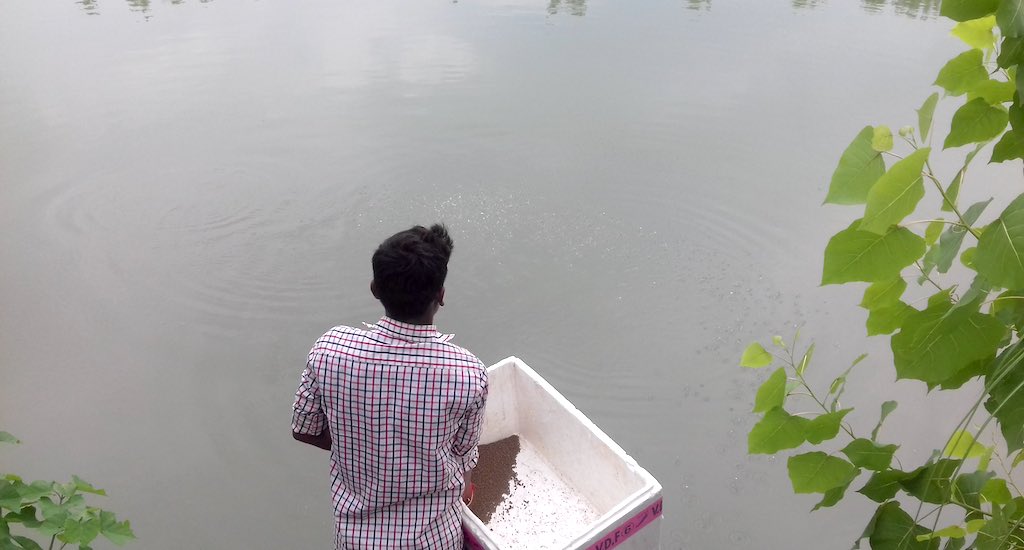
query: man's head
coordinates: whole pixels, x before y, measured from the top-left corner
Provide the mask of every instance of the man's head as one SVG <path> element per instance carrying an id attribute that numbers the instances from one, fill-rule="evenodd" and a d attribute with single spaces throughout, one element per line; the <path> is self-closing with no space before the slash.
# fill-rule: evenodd
<path id="1" fill-rule="evenodd" d="M 444 287 L 448 263 L 453 247 L 452 240 L 443 224 L 435 224 L 428 228 L 416 226 L 389 237 L 377 248 L 372 257 L 373 279 L 370 290 L 383 305 L 388 316 L 401 321 L 430 321 L 438 306 L 443 305 Z"/>

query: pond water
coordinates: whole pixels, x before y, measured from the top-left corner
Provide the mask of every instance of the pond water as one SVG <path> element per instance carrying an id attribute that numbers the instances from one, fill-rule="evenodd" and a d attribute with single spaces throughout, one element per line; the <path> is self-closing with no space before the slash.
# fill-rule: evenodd
<path id="1" fill-rule="evenodd" d="M 78 474 L 109 490 L 108 506 L 133 521 L 142 548 L 327 548 L 332 529 L 325 454 L 290 440 L 291 399 L 309 346 L 329 326 L 376 320 L 380 309 L 368 292 L 369 254 L 381 239 L 414 223 L 447 222 L 457 242 L 439 325 L 489 364 L 515 354 L 539 371 L 660 480 L 665 492 L 664 548 L 848 548 L 871 514 L 864 498 L 809 515 L 814 496 L 793 496 L 780 458 L 745 456 L 753 393 L 765 373 L 741 372 L 737 359 L 747 341 L 803 329 L 819 345 L 814 375 L 825 381 L 863 350 L 878 354 L 852 383 L 861 400 L 852 422 L 873 425 L 879 402 L 895 391 L 883 341 L 865 341 L 857 289 L 818 288 L 823 244 L 856 214 L 845 208 L 820 206 L 838 154 L 866 123 L 911 124 L 939 66 L 962 49 L 936 14 L 939 1 L 498 0 L 339 2 L 5 1 L 0 34 L 0 427 L 21 436 L 25 444 L 1 451 L 3 469 L 42 479 Z M 926 456 L 941 429 L 927 408 L 902 407 L 891 419 Z M 911 383 L 901 397 L 924 393 Z"/>

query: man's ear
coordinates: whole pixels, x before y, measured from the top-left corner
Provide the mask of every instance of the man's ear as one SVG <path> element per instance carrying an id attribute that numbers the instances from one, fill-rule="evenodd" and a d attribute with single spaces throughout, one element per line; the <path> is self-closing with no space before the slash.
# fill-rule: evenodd
<path id="1" fill-rule="evenodd" d="M 370 285 L 370 291 L 371 293 L 374 297 L 375 298 L 379 300 L 379 296 L 376 284 L 374 280 L 371 280 Z"/>
<path id="2" fill-rule="evenodd" d="M 438 293 L 437 302 L 439 306 L 444 306 L 444 298 L 445 290 L 443 286 Z"/>

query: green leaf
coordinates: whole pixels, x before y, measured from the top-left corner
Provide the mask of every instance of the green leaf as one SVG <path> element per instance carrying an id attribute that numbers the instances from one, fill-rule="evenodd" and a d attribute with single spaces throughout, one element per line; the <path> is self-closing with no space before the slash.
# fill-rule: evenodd
<path id="1" fill-rule="evenodd" d="M 901 482 L 903 489 L 909 494 L 924 502 L 936 504 L 941 504 L 948 501 L 952 494 L 953 476 L 960 466 L 962 460 L 942 459 L 916 471 L 914 476 Z"/>
<path id="2" fill-rule="evenodd" d="M 871 440 L 877 440 L 877 436 L 880 429 L 886 418 L 897 408 L 898 404 L 896 401 L 887 401 L 882 403 L 879 421 L 874 428 L 871 435 Z"/>
<path id="3" fill-rule="evenodd" d="M 968 458 L 981 458 L 989 448 L 976 441 L 972 434 L 965 430 L 957 430 L 950 438 L 942 454 L 951 458 L 965 459 Z"/>
<path id="4" fill-rule="evenodd" d="M 1009 160 L 1024 159 L 1024 131 L 1012 129 L 1003 134 L 999 141 L 994 146 L 990 159 L 990 163 L 1001 163 Z"/>
<path id="5" fill-rule="evenodd" d="M 1000 507 L 994 505 L 991 517 L 979 531 L 974 543 L 975 550 L 1008 550 L 1014 547 L 1005 543 L 1009 539 L 1011 530 L 1009 523 L 1009 518 L 1005 517 Z"/>
<path id="6" fill-rule="evenodd" d="M 1015 94 L 1013 98 L 1013 102 L 1009 107 L 1008 112 L 1008 116 L 1011 126 L 1015 129 L 1024 131 L 1024 108 L 1021 107 L 1019 94 Z"/>
<path id="7" fill-rule="evenodd" d="M 129 520 L 118 522 L 112 513 L 105 511 L 101 511 L 100 516 L 101 534 L 113 543 L 120 546 L 136 538 L 130 526 Z"/>
<path id="8" fill-rule="evenodd" d="M 944 149 L 954 147 L 991 140 L 1003 132 L 1008 123 L 1008 112 L 1000 106 L 993 106 L 980 97 L 966 103 L 955 112 L 952 120 L 951 129 L 944 142 Z"/>
<path id="9" fill-rule="evenodd" d="M 890 280 L 899 276 L 902 269 L 912 264 L 924 254 L 925 247 L 923 239 L 905 228 L 894 228 L 883 235 L 856 229 L 861 220 L 856 220 L 846 229 L 833 236 L 826 247 L 822 281 L 823 285 L 857 281 L 872 282 Z"/>
<path id="10" fill-rule="evenodd" d="M 871 145 L 874 150 L 880 152 L 886 152 L 892 150 L 893 146 L 893 136 L 891 130 L 888 126 L 881 125 L 873 128 L 873 132 Z"/>
<path id="11" fill-rule="evenodd" d="M 868 194 L 864 217 L 858 229 L 884 235 L 892 225 L 897 224 L 913 211 L 924 194 L 922 170 L 930 152 L 930 148 L 920 148 L 895 164 L 877 181 Z"/>
<path id="12" fill-rule="evenodd" d="M 992 290 L 990 283 L 983 276 L 979 274 L 975 276 L 970 286 L 967 291 L 963 293 L 958 302 L 954 305 L 954 309 L 968 306 L 975 307 L 979 304 L 986 301 Z"/>
<path id="13" fill-rule="evenodd" d="M 795 493 L 824 493 L 831 489 L 847 485 L 856 477 L 858 470 L 850 463 L 840 458 L 816 451 L 793 456 L 788 459 L 787 464 L 790 479 Z"/>
<path id="14" fill-rule="evenodd" d="M 958 225 L 951 225 L 942 234 L 937 245 L 928 250 L 924 257 L 924 266 L 926 273 L 934 267 L 938 269 L 940 273 L 945 273 L 949 270 L 961 247 L 965 236 L 969 232 L 964 228 Z M 989 200 L 972 204 L 963 214 L 964 223 L 974 224 L 991 201 Z"/>
<path id="15" fill-rule="evenodd" d="M 831 507 L 838 503 L 844 496 L 846 491 L 856 476 L 855 474 L 852 479 L 842 486 L 832 488 L 825 491 L 822 500 L 817 503 L 811 511 L 815 511 L 821 508 Z"/>
<path id="16" fill-rule="evenodd" d="M 47 536 L 55 535 L 63 530 L 65 522 L 69 516 L 68 510 L 63 506 L 55 503 L 47 497 L 42 497 L 38 503 L 39 510 L 44 522 L 36 529 Z"/>
<path id="17" fill-rule="evenodd" d="M 916 379 L 935 385 L 943 383 L 974 362 L 992 355 L 999 346 L 1006 331 L 1004 326 L 991 316 L 985 315 L 970 307 L 952 308 L 951 304 L 940 302 L 929 306 L 926 310 L 910 314 L 904 322 L 901 330 L 891 338 L 891 344 L 898 379 Z"/>
<path id="18" fill-rule="evenodd" d="M 776 408 L 767 412 L 763 418 L 752 429 L 748 436 L 748 454 L 772 454 L 784 449 L 796 448 L 806 441 L 806 429 L 810 421 L 800 417 L 790 415 L 781 408 Z"/>
<path id="19" fill-rule="evenodd" d="M 861 302 L 859 305 L 864 308 L 870 310 L 899 303 L 902 295 L 907 287 L 906 281 L 900 277 L 896 277 L 886 281 L 879 281 L 872 284 L 866 289 Z"/>
<path id="20" fill-rule="evenodd" d="M 1013 75 L 1011 78 L 1014 82 L 1016 87 L 1018 96 L 1024 96 L 1024 71 L 1018 71 L 1014 72 L 1017 67 L 1012 67 L 1006 71 L 1009 73 L 1013 72 Z M 1015 103 L 1019 104 L 1020 100 L 1015 98 Z"/>
<path id="21" fill-rule="evenodd" d="M 1024 287 L 1024 193 L 1012 201 L 996 220 L 988 226 L 980 238 L 973 263 L 977 270 L 994 286 L 1010 289 L 1018 289 Z"/>
<path id="22" fill-rule="evenodd" d="M 69 543 L 87 545 L 99 536 L 101 529 L 101 521 L 99 517 L 91 517 L 80 519 L 73 519 L 69 518 L 65 521 L 63 533 L 59 538 Z"/>
<path id="23" fill-rule="evenodd" d="M 939 93 L 933 93 L 925 100 L 921 107 L 917 110 L 920 133 L 923 141 L 927 139 L 932 123 L 935 108 L 939 98 Z"/>
<path id="24" fill-rule="evenodd" d="M 991 304 L 991 313 L 1005 325 L 1013 326 L 1018 331 L 1024 330 L 1024 292 L 1012 291 L 1006 291 L 998 296 Z"/>
<path id="25" fill-rule="evenodd" d="M 836 408 L 839 404 L 839 400 L 845 389 L 847 375 L 851 372 L 853 368 L 867 357 L 867 354 L 860 354 L 843 373 L 836 377 L 830 385 L 829 391 L 829 395 L 834 395 L 831 406 L 831 412 L 836 412 Z"/>
<path id="26" fill-rule="evenodd" d="M 988 502 L 998 504 L 1006 504 L 1010 502 L 1013 497 L 1008 489 L 1006 480 L 998 478 L 988 480 L 981 492 L 981 494 Z"/>
<path id="27" fill-rule="evenodd" d="M 39 544 L 32 540 L 26 537 L 22 536 L 14 536 L 13 539 L 19 543 L 22 549 L 27 550 L 42 550 L 42 548 Z"/>
<path id="28" fill-rule="evenodd" d="M 824 441 L 833 439 L 838 434 L 843 418 L 853 409 L 844 409 L 838 411 L 822 414 L 807 423 L 805 431 L 805 437 L 808 442 L 814 444 L 819 444 Z"/>
<path id="29" fill-rule="evenodd" d="M 75 487 L 78 492 L 89 493 L 104 496 L 106 495 L 105 490 L 96 488 L 89 483 L 83 480 L 76 475 L 72 475 L 72 481 L 75 485 Z"/>
<path id="30" fill-rule="evenodd" d="M 20 482 L 0 481 L 0 508 L 5 508 L 9 510 L 20 510 L 21 506 L 21 497 L 19 489 L 25 485 Z"/>
<path id="31" fill-rule="evenodd" d="M 778 335 L 776 335 L 772 337 L 773 344 L 777 347 L 781 348 L 782 349 L 786 349 L 786 346 L 784 341 L 782 337 Z"/>
<path id="32" fill-rule="evenodd" d="M 7 443 L 16 444 L 21 443 L 16 437 L 9 433 L 4 431 L 0 431 L 0 443 Z"/>
<path id="33" fill-rule="evenodd" d="M 994 13 L 999 5 L 999 0 L 943 0 L 940 7 L 940 15 L 961 22 L 979 18 Z"/>
<path id="34" fill-rule="evenodd" d="M 1020 37 L 1024 36 L 1024 1 L 1020 0 L 1002 0 L 996 12 L 996 18 L 1003 36 L 1010 37 Z"/>
<path id="35" fill-rule="evenodd" d="M 902 487 L 900 483 L 909 478 L 914 474 L 896 470 L 885 470 L 873 473 L 866 484 L 862 488 L 857 491 L 875 502 L 884 502 L 894 497 Z"/>
<path id="36" fill-rule="evenodd" d="M 916 310 L 902 302 L 897 302 L 895 305 L 887 306 L 872 310 L 870 310 L 866 323 L 867 335 L 871 336 L 883 334 L 890 334 L 901 328 L 907 317 L 918 310 Z"/>
<path id="37" fill-rule="evenodd" d="M 983 53 L 977 49 L 972 49 L 962 53 L 949 61 L 940 71 L 934 83 L 947 91 L 950 95 L 959 96 L 969 91 L 978 83 L 988 79 L 988 73 L 983 65 Z"/>
<path id="38" fill-rule="evenodd" d="M 876 512 L 874 520 L 874 529 L 869 538 L 872 550 L 937 550 L 939 546 L 939 540 L 918 541 L 916 536 L 928 534 L 929 530 L 915 523 L 911 516 L 904 511 L 896 501 L 890 501 L 880 506 Z"/>
<path id="39" fill-rule="evenodd" d="M 24 485 L 18 490 L 23 504 L 33 503 L 41 498 L 41 497 L 51 495 L 54 491 L 53 487 L 54 483 L 50 481 L 35 481 L 28 485 Z"/>
<path id="40" fill-rule="evenodd" d="M 1007 37 L 1003 39 L 997 59 L 998 66 L 1004 69 L 1024 63 L 1024 39 L 1020 38 L 1013 38 Z"/>
<path id="41" fill-rule="evenodd" d="M 986 16 L 979 18 L 961 22 L 954 26 L 951 34 L 959 38 L 973 48 L 984 50 L 995 47 L 995 36 L 993 32 L 993 28 L 996 22 L 995 16 Z"/>
<path id="42" fill-rule="evenodd" d="M 942 201 L 941 210 L 947 212 L 954 212 L 954 209 L 957 204 L 960 190 L 963 180 L 970 164 L 984 146 L 986 144 L 978 144 L 975 149 L 968 153 L 962 166 L 945 192 L 946 198 Z"/>
<path id="43" fill-rule="evenodd" d="M 749 345 L 744 351 L 741 359 L 740 366 L 751 368 L 761 368 L 770 365 L 772 361 L 772 356 L 760 344 L 755 342 Z"/>
<path id="44" fill-rule="evenodd" d="M 766 412 L 774 408 L 783 406 L 786 394 L 786 385 L 787 377 L 784 368 L 779 368 L 761 385 L 757 392 L 753 412 Z"/>
<path id="45" fill-rule="evenodd" d="M 897 450 L 898 446 L 893 444 L 885 445 L 879 445 L 869 439 L 859 438 L 854 440 L 841 450 L 849 459 L 851 463 L 858 467 L 874 471 L 884 471 L 890 466 L 894 452 Z"/>
<path id="46" fill-rule="evenodd" d="M 962 474 L 957 477 L 953 487 L 953 495 L 957 501 L 977 509 L 981 508 L 981 493 L 987 482 L 995 475 L 991 472 L 985 471 L 976 471 L 968 474 Z"/>
<path id="47" fill-rule="evenodd" d="M 1015 84 L 1012 82 L 989 79 L 978 83 L 971 89 L 968 96 L 969 100 L 980 98 L 993 106 L 1002 104 L 1011 101 L 1016 90 Z"/>
<path id="48" fill-rule="evenodd" d="M 972 379 L 976 377 L 987 375 L 995 356 L 994 354 L 977 361 L 973 362 L 966 367 L 958 371 L 957 374 L 943 381 L 938 387 L 943 390 L 950 390 L 959 388 Z M 928 390 L 933 389 L 936 385 L 931 385 Z"/>
<path id="49" fill-rule="evenodd" d="M 37 511 L 35 506 L 29 505 L 30 506 L 25 506 L 18 512 L 11 512 L 2 518 L 2 520 L 11 523 L 21 523 L 30 528 L 34 528 L 42 523 L 36 517 Z"/>
<path id="50" fill-rule="evenodd" d="M 973 259 L 975 255 L 977 247 L 969 247 L 962 252 L 960 256 L 960 260 L 962 265 L 968 268 L 976 271 L 976 270 L 973 264 Z"/>
<path id="51" fill-rule="evenodd" d="M 906 288 L 906 282 L 901 276 L 888 281 L 880 281 L 872 284 L 866 290 L 860 306 L 869 310 L 869 314 L 866 324 L 868 335 L 888 334 L 898 329 L 907 315 L 915 310 L 899 300 Z"/>
<path id="52" fill-rule="evenodd" d="M 1020 341 L 1002 351 L 992 371 L 986 375 L 986 386 L 989 390 L 989 398 L 985 403 L 986 410 L 996 418 L 1007 445 L 1007 453 L 1012 453 L 1024 447 L 1024 358 L 1024 345 Z"/>
<path id="53" fill-rule="evenodd" d="M 81 519 L 86 515 L 87 507 L 83 495 L 75 495 L 65 501 L 61 506 L 70 515 L 68 516 L 77 519 Z"/>
<path id="54" fill-rule="evenodd" d="M 963 538 L 967 536 L 967 531 L 962 527 L 955 525 L 943 528 L 926 535 L 919 535 L 915 538 L 919 541 L 925 541 L 940 538 Z"/>
<path id="55" fill-rule="evenodd" d="M 925 244 L 928 246 L 932 246 L 938 239 L 946 225 L 942 219 L 930 222 L 926 227 L 925 234 Z M 954 180 L 954 184 L 956 185 L 958 180 Z M 957 191 L 960 188 L 957 184 Z M 947 195 L 949 194 L 947 190 Z"/>
<path id="56" fill-rule="evenodd" d="M 993 454 L 995 450 L 994 447 L 989 447 L 985 454 L 980 457 L 978 461 L 977 470 L 982 471 L 987 471 Z"/>
<path id="57" fill-rule="evenodd" d="M 846 205 L 863 204 L 867 199 L 869 189 L 885 173 L 885 165 L 880 153 L 872 147 L 874 132 L 873 128 L 869 126 L 862 129 L 842 154 L 832 177 L 825 203 Z"/>
<path id="58" fill-rule="evenodd" d="M 797 374 L 801 376 L 806 372 L 806 370 L 810 363 L 814 351 L 815 345 L 811 344 L 804 354 L 796 369 Z"/>

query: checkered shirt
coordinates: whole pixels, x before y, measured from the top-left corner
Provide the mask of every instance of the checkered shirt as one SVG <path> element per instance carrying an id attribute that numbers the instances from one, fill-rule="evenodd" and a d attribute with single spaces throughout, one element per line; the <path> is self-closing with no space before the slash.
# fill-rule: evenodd
<path id="1" fill-rule="evenodd" d="M 333 328 L 317 340 L 309 354 L 293 407 L 292 431 L 316 436 L 329 427 L 332 440 L 330 463 L 332 499 L 337 520 L 336 549 L 462 549 L 461 496 L 464 485 L 463 473 L 477 464 L 481 421 L 488 388 L 486 368 L 472 353 L 449 342 L 453 335 L 441 335 L 433 325 L 411 325 L 385 317 L 365 330 L 342 326 Z"/>

